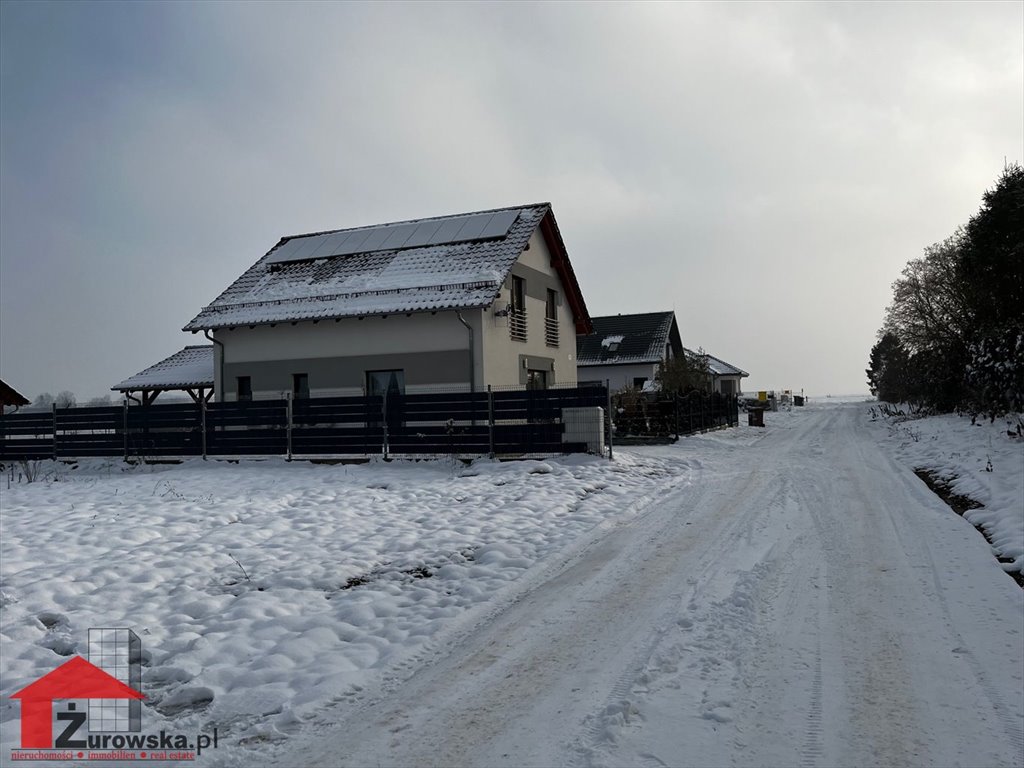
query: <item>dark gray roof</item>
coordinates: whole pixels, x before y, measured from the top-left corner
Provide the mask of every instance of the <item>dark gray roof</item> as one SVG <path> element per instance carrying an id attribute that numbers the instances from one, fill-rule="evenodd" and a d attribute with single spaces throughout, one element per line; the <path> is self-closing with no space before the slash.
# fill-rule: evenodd
<path id="1" fill-rule="evenodd" d="M 594 332 L 586 336 L 577 336 L 577 367 L 618 364 L 657 363 L 664 359 L 666 346 L 671 343 L 676 354 L 681 354 L 682 350 L 673 312 L 662 312 L 596 317 L 592 318 Z"/>
<path id="2" fill-rule="evenodd" d="M 548 202 L 488 211 L 389 224 L 285 237 L 185 326 L 186 331 L 282 322 L 489 306 L 531 237 L 552 209 Z M 484 214 L 514 214 L 514 220 L 506 234 L 482 240 L 439 243 L 381 251 L 342 253 L 322 257 L 334 243 L 349 243 L 358 238 L 333 236 L 367 229 L 380 233 L 419 230 L 405 226 L 432 222 L 441 224 L 437 231 L 446 231 L 470 217 L 487 218 Z M 274 253 L 279 249 L 288 252 L 287 260 L 279 261 Z M 294 241 L 310 238 L 309 249 Z M 307 252 L 315 255 L 307 260 L 295 258 Z M 566 291 L 579 290 L 575 285 L 565 287 Z M 579 303 L 586 318 L 581 297 Z"/>
<path id="3" fill-rule="evenodd" d="M 183 349 L 114 386 L 110 389 L 117 391 L 129 391 L 183 389 L 201 387 L 212 387 L 214 383 L 214 358 L 213 345 L 187 346 Z"/>
<path id="4" fill-rule="evenodd" d="M 748 377 L 749 373 L 722 360 L 706 353 L 704 353 L 708 363 L 708 367 L 711 373 L 715 376 L 733 376 Z M 695 357 L 698 353 L 686 348 L 685 352 L 690 357 Z"/>

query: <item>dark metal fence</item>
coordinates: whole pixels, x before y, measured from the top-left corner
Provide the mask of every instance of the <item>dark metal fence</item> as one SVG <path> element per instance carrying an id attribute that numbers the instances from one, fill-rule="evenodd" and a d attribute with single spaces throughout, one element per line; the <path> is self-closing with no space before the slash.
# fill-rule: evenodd
<path id="1" fill-rule="evenodd" d="M 737 426 L 739 417 L 738 399 L 733 396 L 696 391 L 680 394 L 646 393 L 630 389 L 611 395 L 615 437 L 617 441 L 654 441 L 668 442 L 681 436 L 723 427 Z"/>
<path id="2" fill-rule="evenodd" d="M 607 388 L 592 386 L 538 390 L 490 390 L 483 392 L 448 392 L 215 403 L 183 403 L 75 408 L 8 414 L 0 416 L 0 460 L 95 457 L 154 458 L 212 456 L 284 456 L 291 457 L 444 455 L 505 457 L 604 451 L 609 428 Z"/>

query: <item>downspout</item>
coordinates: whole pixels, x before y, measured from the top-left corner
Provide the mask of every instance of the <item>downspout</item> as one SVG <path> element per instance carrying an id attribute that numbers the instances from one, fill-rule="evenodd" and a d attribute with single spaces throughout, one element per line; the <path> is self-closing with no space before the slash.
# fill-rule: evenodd
<path id="1" fill-rule="evenodd" d="M 474 332 L 472 327 L 463 317 L 460 310 L 456 310 L 455 313 L 458 319 L 466 328 L 468 332 L 469 344 L 470 372 L 469 382 L 470 384 L 470 392 L 475 392 L 475 363 L 474 340 Z"/>
<path id="2" fill-rule="evenodd" d="M 224 395 L 226 384 L 224 377 L 224 365 L 225 347 L 223 343 L 210 335 L 209 329 L 203 329 L 204 336 L 214 344 L 220 347 L 219 365 L 220 381 L 220 386 L 218 394 L 218 402 L 224 402 Z"/>

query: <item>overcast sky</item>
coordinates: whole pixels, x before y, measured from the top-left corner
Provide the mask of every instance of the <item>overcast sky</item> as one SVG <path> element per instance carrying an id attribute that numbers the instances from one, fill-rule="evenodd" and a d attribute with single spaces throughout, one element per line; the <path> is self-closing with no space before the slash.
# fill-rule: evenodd
<path id="1" fill-rule="evenodd" d="M 179 329 L 284 235 L 550 200 L 592 315 L 675 309 L 685 346 L 704 349 L 750 372 L 744 388 L 802 388 L 813 394 L 863 392 L 867 357 L 901 267 L 969 219 L 1008 161 L 1024 161 L 1024 3 L 483 4 L 55 3 L 0 2 L 0 377 L 28 396 L 70 389 L 83 401 L 189 343 L 206 342 Z"/>

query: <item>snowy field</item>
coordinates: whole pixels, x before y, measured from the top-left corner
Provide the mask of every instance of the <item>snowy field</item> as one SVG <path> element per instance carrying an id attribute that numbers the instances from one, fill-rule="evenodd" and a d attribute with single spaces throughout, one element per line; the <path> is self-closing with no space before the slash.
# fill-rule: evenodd
<path id="1" fill-rule="evenodd" d="M 959 478 L 957 492 L 980 500 L 1002 552 L 1019 558 L 1024 542 L 1021 442 L 947 416 L 895 425 L 872 417 L 861 398 L 812 398 L 809 407 L 766 414 L 767 429 L 741 427 L 684 439 L 672 446 L 616 450 L 615 462 L 589 457 L 501 463 L 400 462 L 332 467 L 274 461 L 129 468 L 119 462 L 85 461 L 75 469 L 45 464 L 38 482 L 0 485 L 0 763 L 19 742 L 19 705 L 9 695 L 84 649 L 88 627 L 131 627 L 144 643 L 144 731 L 220 732 L 220 748 L 201 759 L 209 766 L 402 765 L 856 765 L 896 758 L 901 764 L 1016 765 L 1024 754 L 1021 590 L 1002 574 L 984 539 L 899 467 L 925 466 Z M 945 679 L 933 672 L 949 658 L 963 667 Z M 879 685 L 897 685 L 897 692 L 864 689 L 864 673 Z M 916 728 L 912 753 L 898 728 Z"/>
<path id="2" fill-rule="evenodd" d="M 379 670 L 414 661 L 539 561 L 594 527 L 625 518 L 650 493 L 687 478 L 686 466 L 663 459 L 622 456 L 613 463 L 594 457 L 500 463 L 403 462 L 329 466 L 272 461 L 235 464 L 194 460 L 178 466 L 130 468 L 118 461 L 85 461 L 76 469 L 46 464 L 33 484 L 3 482 L 0 656 L 3 660 L 0 714 L 3 754 L 19 743 L 19 705 L 9 695 L 78 652 L 84 654 L 88 627 L 130 627 L 140 636 L 144 649 L 145 731 L 161 727 L 190 732 L 214 723 L 226 741 L 276 739 L 289 732 L 309 709 L 359 689 Z"/>

